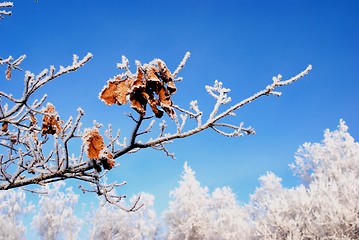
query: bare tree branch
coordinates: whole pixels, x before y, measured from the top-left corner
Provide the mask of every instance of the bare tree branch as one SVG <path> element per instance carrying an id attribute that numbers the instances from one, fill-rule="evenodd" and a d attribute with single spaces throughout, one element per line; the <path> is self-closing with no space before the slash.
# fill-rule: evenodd
<path id="1" fill-rule="evenodd" d="M 8 1 L 6 2 L 0 2 L 0 20 L 4 19 L 4 16 L 8 16 L 12 15 L 12 12 L 10 11 L 4 10 L 1 8 L 8 8 L 13 7 L 13 2 Z M 1 58 L 0 60 L 1 62 Z"/>

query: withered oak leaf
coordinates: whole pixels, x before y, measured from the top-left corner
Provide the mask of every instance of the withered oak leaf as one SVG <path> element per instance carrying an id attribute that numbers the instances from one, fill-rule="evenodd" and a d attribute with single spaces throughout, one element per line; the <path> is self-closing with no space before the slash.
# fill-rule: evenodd
<path id="1" fill-rule="evenodd" d="M 122 79 L 122 77 L 118 75 L 115 79 L 109 80 L 102 90 L 99 95 L 99 98 L 107 104 L 110 105 L 116 104 L 121 105 L 127 103 L 127 96 L 130 92 L 131 84 L 132 84 L 132 80 L 128 78 Z"/>
<path id="2" fill-rule="evenodd" d="M 171 96 L 168 90 L 164 87 L 162 87 L 159 92 L 159 103 L 162 108 L 171 118 L 172 120 L 175 116 L 175 113 L 172 107 L 173 103 L 169 96 Z"/>
<path id="3" fill-rule="evenodd" d="M 115 163 L 115 161 L 113 158 L 113 154 L 108 150 L 104 142 L 103 138 L 100 134 L 97 128 L 93 128 L 91 129 L 86 129 L 83 136 L 83 140 L 85 148 L 85 152 L 88 158 L 94 160 L 95 165 L 99 163 L 96 162 L 100 161 L 104 169 L 111 170 Z"/>
<path id="4" fill-rule="evenodd" d="M 60 119 L 56 112 L 54 105 L 50 103 L 47 103 L 46 108 L 44 111 L 44 114 L 42 124 L 42 134 L 44 135 L 49 134 L 53 135 L 56 134 L 60 134 L 62 130 L 61 124 L 63 123 Z"/>
<path id="5" fill-rule="evenodd" d="M 3 132 L 7 132 L 8 130 L 8 121 L 7 123 L 6 121 L 2 123 L 2 126 L 1 131 Z"/>

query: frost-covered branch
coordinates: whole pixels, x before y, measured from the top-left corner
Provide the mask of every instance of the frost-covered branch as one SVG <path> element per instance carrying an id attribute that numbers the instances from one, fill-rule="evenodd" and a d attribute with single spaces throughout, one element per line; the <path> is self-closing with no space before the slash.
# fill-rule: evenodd
<path id="1" fill-rule="evenodd" d="M 0 20 L 4 19 L 4 16 L 8 16 L 12 15 L 12 12 L 11 11 L 7 11 L 7 10 L 1 8 L 8 8 L 13 7 L 13 2 L 8 1 L 6 2 L 0 2 Z"/>
<path id="2" fill-rule="evenodd" d="M 1 126 L 0 137 L 0 190 L 22 187 L 35 184 L 42 185 L 71 178 L 87 182 L 94 186 L 98 185 L 98 192 L 105 194 L 106 187 L 99 182 L 104 175 L 99 175 L 98 163 L 91 158 L 85 161 L 83 159 L 83 154 L 89 155 L 97 154 L 89 151 L 97 150 L 92 148 L 98 139 L 92 139 L 93 135 L 96 131 L 81 132 L 81 119 L 85 113 L 80 107 L 76 119 L 70 117 L 65 123 L 61 118 L 54 105 L 50 103 L 45 104 L 46 95 L 40 99 L 30 100 L 33 93 L 49 82 L 65 74 L 78 69 L 91 59 L 93 55 L 89 53 L 82 59 L 74 55 L 72 64 L 67 67 L 60 67 L 58 71 L 52 66 L 36 75 L 26 70 L 23 93 L 19 98 L 0 90 L 0 122 Z M 1 61 L 1 64 L 6 64 L 12 68 L 19 69 L 19 65 L 25 57 L 21 57 L 14 61 L 10 57 Z M 81 150 L 79 155 L 75 156 L 70 150 L 77 141 L 81 141 L 82 136 L 86 149 Z M 100 163 L 109 170 L 115 164 L 109 160 L 105 162 L 101 159 Z M 112 154 L 103 150 L 100 154 L 101 158 Z M 87 141 L 91 141 L 91 146 L 86 145 Z"/>
<path id="3" fill-rule="evenodd" d="M 174 80 L 179 72 L 184 66 L 190 55 L 191 54 L 187 53 L 175 71 L 171 73 L 162 59 L 155 59 L 149 63 L 143 65 L 136 60 L 137 70 L 136 74 L 130 71 L 128 58 L 122 56 L 122 63 L 117 65 L 120 69 L 124 69 L 125 73 L 120 74 L 109 80 L 100 93 L 99 98 L 107 104 L 111 105 L 115 104 L 122 105 L 130 102 L 132 108 L 140 115 L 137 121 L 131 114 L 130 117 L 135 121 L 135 126 L 129 142 L 125 144 L 118 145 L 119 149 L 115 150 L 113 155 L 114 159 L 131 152 L 150 147 L 155 149 L 164 151 L 166 155 L 174 158 L 173 154 L 169 152 L 165 145 L 171 143 L 175 139 L 188 137 L 207 129 L 211 129 L 223 136 L 232 137 L 254 134 L 255 132 L 252 127 L 245 127 L 243 122 L 237 125 L 230 124 L 222 121 L 227 117 L 236 116 L 236 111 L 255 100 L 263 96 L 272 95 L 279 96 L 282 94 L 277 89 L 280 87 L 291 84 L 307 74 L 312 68 L 310 64 L 304 71 L 287 80 L 282 80 L 281 74 L 273 78 L 273 82 L 264 89 L 237 103 L 230 105 L 231 99 L 229 95 L 230 89 L 224 87 L 222 82 L 216 80 L 213 86 L 206 86 L 207 93 L 215 99 L 215 103 L 206 121 L 202 121 L 205 114 L 201 111 L 197 100 L 191 100 L 189 110 L 175 104 L 171 99 L 172 95 L 176 93 L 177 89 L 174 84 Z M 154 120 L 152 120 L 149 128 L 142 130 L 142 122 L 153 117 L 148 115 L 147 106 L 148 104 L 157 118 L 162 118 L 164 111 L 172 119 L 175 125 L 176 131 L 172 132 L 164 119 L 160 124 L 160 135 L 156 138 L 146 138 L 145 136 L 150 133 L 153 128 Z M 196 127 L 192 128 L 186 128 L 186 125 L 188 117 L 197 122 Z M 175 110 L 181 113 L 179 118 Z"/>
<path id="4" fill-rule="evenodd" d="M 0 100 L 2 96 L 3 97 L 10 101 L 11 107 L 7 104 L 3 106 L 0 106 L 0 122 L 9 122 L 14 121 L 14 115 L 17 115 L 23 111 L 21 110 L 31 111 L 35 111 L 38 109 L 39 105 L 37 100 L 34 101 L 32 105 L 29 105 L 28 101 L 32 94 L 47 83 L 65 74 L 76 70 L 81 67 L 92 58 L 92 54 L 88 53 L 83 59 L 79 60 L 77 55 L 73 55 L 73 63 L 65 68 L 61 66 L 57 72 L 53 66 L 48 69 L 44 69 L 43 71 L 36 75 L 28 71 L 25 72 L 24 83 L 24 87 L 23 92 L 21 96 L 17 98 L 13 97 L 11 93 L 0 91 Z M 25 55 L 12 63 L 7 63 L 11 66 L 17 66 L 25 57 Z M 42 102 L 46 97 L 44 95 Z M 22 108 L 25 106 L 27 108 Z"/>
<path id="5" fill-rule="evenodd" d="M 184 57 L 180 63 L 177 68 L 173 73 L 173 75 L 172 73 L 174 80 L 180 71 L 185 65 L 190 56 L 190 52 L 186 52 L 185 56 Z M 182 80 L 182 78 L 178 79 L 181 80 Z"/>
<path id="6" fill-rule="evenodd" d="M 21 68 L 19 66 L 21 63 L 26 57 L 26 55 L 21 55 L 20 57 L 15 60 L 10 55 L 8 58 L 4 59 L 3 60 L 0 56 L 0 65 L 7 65 L 7 68 L 5 72 L 5 76 L 7 80 L 10 80 L 12 76 L 12 70 L 14 69 L 21 70 Z"/>
<path id="7" fill-rule="evenodd" d="M 145 148 L 150 148 L 164 152 L 168 156 L 175 159 L 174 154 L 169 151 L 168 147 L 176 139 L 188 137 L 210 128 L 223 136 L 234 137 L 256 133 L 251 127 L 245 127 L 243 123 L 233 124 L 225 121 L 226 117 L 234 117 L 236 111 L 260 97 L 268 95 L 280 95 L 276 88 L 290 84 L 302 77 L 310 71 L 311 66 L 293 78 L 283 81 L 280 75 L 273 78 L 273 82 L 264 89 L 241 101 L 230 105 L 231 99 L 229 95 L 230 89 L 224 87 L 221 82 L 215 81 L 214 86 L 206 86 L 207 93 L 216 100 L 211 112 L 207 114 L 202 112 L 198 100 L 191 100 L 188 109 L 175 104 L 172 99 L 174 94 L 178 94 L 176 83 L 183 79 L 177 76 L 185 65 L 190 55 L 186 53 L 173 74 L 162 59 L 155 59 L 148 63 L 143 64 L 136 60 L 136 72 L 132 74 L 128 60 L 124 55 L 117 67 L 124 72 L 110 79 L 100 92 L 99 98 L 108 105 L 121 105 L 129 103 L 137 115 L 128 114 L 134 125 L 131 133 L 120 141 L 120 129 L 115 134 L 110 123 L 107 130 L 102 131 L 102 124 L 95 122 L 93 127 L 82 130 L 82 125 L 81 121 L 85 112 L 79 107 L 77 117 L 71 117 L 65 121 L 61 118 L 54 105 L 46 102 L 46 94 L 40 99 L 33 100 L 31 96 L 47 83 L 63 75 L 80 68 L 92 58 L 93 54 L 89 53 L 81 59 L 75 54 L 72 62 L 69 66 L 56 69 L 53 65 L 37 74 L 26 71 L 25 75 L 23 92 L 21 96 L 15 96 L 2 90 L 0 92 L 0 122 L 1 126 L 0 137 L 0 190 L 7 190 L 13 188 L 22 188 L 29 185 L 43 185 L 68 179 L 75 179 L 83 183 L 87 183 L 90 187 L 80 187 L 85 192 L 92 192 L 102 196 L 109 203 L 117 206 L 126 211 L 134 211 L 143 206 L 139 200 L 134 201 L 132 206 L 124 207 L 121 202 L 125 195 L 117 195 L 115 189 L 127 183 L 107 183 L 106 176 L 114 168 L 120 166 L 115 160 L 123 155 L 137 152 Z M 25 59 L 24 55 L 15 60 L 10 57 L 6 59 L 0 59 L 0 65 L 7 65 L 10 79 L 12 69 L 20 69 L 19 64 Z M 157 121 L 161 118 L 159 129 L 155 127 Z"/>

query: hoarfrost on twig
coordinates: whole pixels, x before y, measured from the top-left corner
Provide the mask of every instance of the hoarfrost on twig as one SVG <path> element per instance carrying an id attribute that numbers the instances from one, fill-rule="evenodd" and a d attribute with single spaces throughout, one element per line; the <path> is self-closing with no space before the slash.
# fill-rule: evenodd
<path id="1" fill-rule="evenodd" d="M 124 196 L 114 194 L 114 189 L 126 183 L 107 183 L 104 179 L 108 171 L 120 165 L 114 161 L 123 155 L 137 152 L 145 148 L 152 148 L 163 152 L 175 160 L 174 153 L 169 152 L 168 147 L 174 140 L 191 136 L 207 129 L 211 129 L 223 136 L 230 137 L 238 137 L 256 133 L 252 127 L 245 127 L 244 123 L 232 124 L 225 121 L 227 117 L 233 117 L 238 110 L 260 97 L 270 95 L 280 96 L 281 92 L 277 91 L 278 87 L 284 86 L 292 83 L 304 76 L 311 70 L 311 64 L 301 73 L 287 80 L 283 80 L 281 75 L 272 78 L 273 82 L 264 89 L 237 103 L 231 104 L 230 89 L 225 87 L 223 83 L 216 80 L 212 86 L 205 86 L 206 92 L 216 100 L 209 115 L 203 113 L 197 100 L 190 101 L 189 107 L 185 108 L 177 105 L 172 101 L 171 96 L 177 92 L 174 82 L 182 78 L 177 76 L 189 58 L 190 54 L 188 51 L 172 74 L 163 60 L 156 58 L 148 63 L 143 64 L 136 60 L 137 73 L 131 73 L 128 59 L 124 55 L 116 66 L 124 72 L 109 80 L 98 96 L 109 105 L 115 104 L 120 105 L 130 102 L 132 108 L 139 115 L 127 114 L 133 121 L 134 126 L 129 136 L 120 136 L 120 130 L 115 131 L 110 124 L 101 136 L 103 125 L 94 120 L 92 128 L 81 130 L 82 126 L 81 120 L 84 115 L 84 111 L 78 107 L 76 117 L 69 117 L 64 123 L 52 104 L 46 103 L 46 94 L 39 100 L 29 100 L 35 92 L 49 82 L 63 75 L 78 69 L 87 63 L 92 57 L 91 52 L 82 58 L 74 54 L 70 66 L 60 66 L 58 70 L 52 65 L 37 74 L 25 70 L 23 95 L 18 97 L 0 90 L 0 146 L 3 150 L 0 155 L 0 190 L 22 187 L 32 184 L 42 185 L 71 178 L 90 184 L 90 190 L 81 186 L 82 190 L 88 192 L 94 192 L 104 197 L 107 202 L 118 206 L 127 211 L 134 211 L 142 206 L 137 200 L 133 206 L 126 208 L 119 203 Z M 15 60 L 10 56 L 5 59 L 0 58 L 0 65 L 7 65 L 6 78 L 11 79 L 11 71 L 15 69 L 20 70 L 20 63 L 27 57 L 23 55 Z M 71 152 L 76 141 L 81 139 L 82 143 L 78 154 Z M 157 118 L 162 118 L 160 124 L 156 124 Z M 158 130 L 153 126 L 159 126 Z"/>

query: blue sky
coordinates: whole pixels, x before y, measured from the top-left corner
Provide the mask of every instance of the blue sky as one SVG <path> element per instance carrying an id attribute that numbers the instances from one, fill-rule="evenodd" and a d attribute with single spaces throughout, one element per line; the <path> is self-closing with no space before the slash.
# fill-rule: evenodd
<path id="1" fill-rule="evenodd" d="M 69 1 L 41 0 L 37 3 L 32 0 L 14 0 L 13 15 L 0 22 L 0 57 L 28 55 L 22 67 L 35 73 L 50 65 L 67 65 L 71 63 L 73 53 L 83 56 L 89 51 L 95 56 L 86 66 L 47 85 L 39 94 L 47 93 L 51 102 L 55 104 L 62 119 L 75 114 L 79 106 L 85 110 L 84 127 L 91 127 L 94 119 L 106 125 L 112 123 L 114 128 L 120 128 L 124 137 L 132 131 L 133 123 L 123 114 L 132 110 L 127 107 L 107 106 L 96 97 L 108 79 L 121 72 L 115 67 L 124 54 L 134 66 L 135 59 L 145 63 L 155 58 L 162 58 L 171 70 L 175 69 L 187 50 L 191 52 L 191 57 L 180 74 L 185 80 L 177 84 L 178 90 L 173 99 L 176 104 L 187 107 L 191 100 L 197 99 L 202 110 L 208 113 L 214 101 L 205 91 L 205 85 L 211 85 L 217 78 L 230 88 L 233 101 L 239 101 L 262 89 L 271 82 L 272 77 L 280 73 L 285 78 L 290 78 L 312 64 L 314 69 L 306 77 L 291 85 L 281 89 L 283 94 L 280 98 L 269 96 L 252 103 L 239 111 L 235 120 L 254 127 L 258 134 L 242 138 L 227 138 L 209 130 L 188 138 L 179 140 L 168 147 L 171 152 L 175 152 L 177 160 L 166 157 L 164 153 L 148 149 L 116 159 L 122 165 L 109 174 L 110 180 L 127 181 L 128 185 L 120 190 L 129 195 L 143 191 L 154 194 L 156 198 L 155 206 L 161 212 L 167 205 L 169 191 L 176 187 L 185 161 L 196 171 L 198 180 L 210 188 L 229 186 L 236 192 L 239 200 L 245 202 L 258 184 L 257 178 L 270 170 L 283 178 L 284 186 L 298 185 L 298 179 L 293 177 L 287 165 L 295 160 L 293 155 L 302 143 L 320 141 L 326 128 L 335 129 L 341 117 L 349 124 L 351 134 L 357 139 L 359 132 L 359 93 L 359 1 L 311 1 L 307 0 L 249 1 L 188 1 Z M 16 94 L 22 86 L 22 73 L 15 73 L 10 83 L 3 79 L 1 86 Z M 92 194 L 81 195 L 81 201 L 96 201 Z"/>

